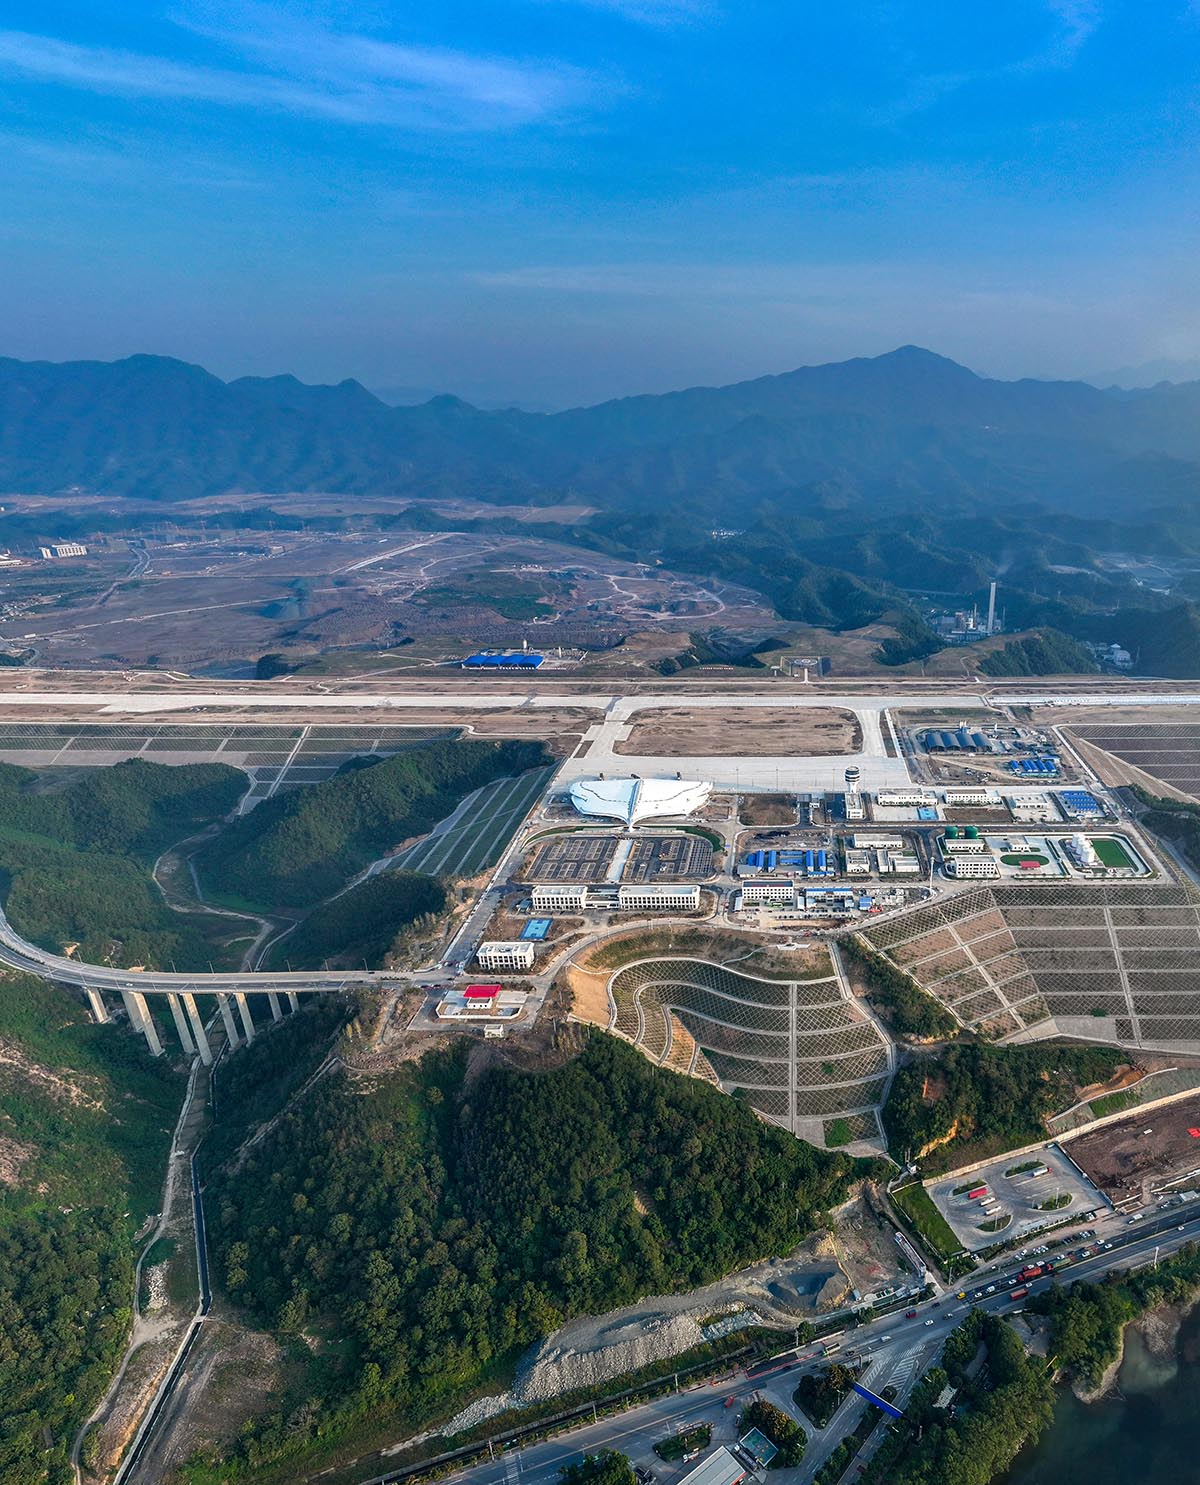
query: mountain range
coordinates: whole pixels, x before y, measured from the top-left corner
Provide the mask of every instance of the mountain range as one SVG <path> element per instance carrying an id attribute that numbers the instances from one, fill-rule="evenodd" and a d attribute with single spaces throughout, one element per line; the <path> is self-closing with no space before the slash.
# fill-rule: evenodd
<path id="1" fill-rule="evenodd" d="M 47 363 L 0 359 L 0 491 L 43 495 L 88 492 L 146 502 L 182 501 L 234 491 L 270 494 L 291 492 L 481 498 L 501 503 L 551 502 L 567 495 L 617 510 L 668 509 L 683 502 L 714 515 L 745 499 L 786 499 L 817 493 L 825 503 L 869 501 L 893 508 L 968 510 L 982 500 L 1031 501 L 1088 513 L 1120 510 L 1130 502 L 1173 507 L 1200 496 L 1200 382 L 1127 390 L 1070 382 L 990 380 L 928 350 L 907 346 L 882 356 L 816 366 L 727 386 L 632 397 L 547 415 L 515 409 L 485 411 L 445 395 L 416 406 L 389 406 L 355 381 L 316 387 L 287 376 L 222 381 L 202 368 L 169 358 L 139 355 L 115 362 Z"/>

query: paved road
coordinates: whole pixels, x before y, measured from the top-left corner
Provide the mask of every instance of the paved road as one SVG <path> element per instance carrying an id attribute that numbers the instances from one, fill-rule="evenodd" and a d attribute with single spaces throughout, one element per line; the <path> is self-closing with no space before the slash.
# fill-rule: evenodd
<path id="1" fill-rule="evenodd" d="M 271 973 L 238 972 L 198 974 L 127 970 L 80 962 L 39 948 L 19 936 L 0 910 L 0 963 L 66 984 L 101 991 L 133 990 L 151 994 L 190 992 L 298 993 L 346 989 L 355 984 L 370 983 L 393 977 L 382 972 L 306 971 Z"/>
<path id="2" fill-rule="evenodd" d="M 744 1372 L 668 1395 L 612 1418 L 460 1470 L 446 1477 L 470 1485 L 557 1485 L 559 1468 L 587 1452 L 611 1446 L 652 1469 L 660 1481 L 670 1481 L 678 1472 L 663 1465 L 652 1452 L 653 1443 L 685 1426 L 706 1420 L 714 1425 L 714 1443 L 732 1439 L 732 1422 L 741 1406 L 758 1392 L 795 1414 L 791 1396 L 801 1374 L 824 1366 L 813 1346 L 785 1352 L 748 1377 Z M 871 1360 L 864 1381 L 873 1388 L 895 1385 L 901 1402 L 930 1365 L 949 1332 L 961 1321 L 971 1303 L 958 1301 L 953 1290 L 917 1307 L 914 1319 L 898 1314 L 844 1332 L 839 1360 L 858 1354 Z M 1061 1280 L 1095 1279 L 1112 1270 L 1143 1266 L 1200 1237 L 1200 1213 L 1177 1207 L 1169 1212 L 1149 1215 L 1135 1230 L 1118 1217 L 1108 1218 L 1106 1240 L 1114 1242 L 1111 1250 L 1072 1265 Z M 825 1431 L 804 1423 L 811 1440 L 802 1468 L 771 1473 L 772 1485 L 806 1485 L 839 1442 L 854 1429 L 867 1403 L 854 1395 L 845 1402 Z M 965 1281 L 960 1287 L 968 1296 L 994 1282 L 995 1294 L 982 1296 L 979 1308 L 1001 1314 L 1012 1311 L 1011 1282 L 1026 1260 L 1013 1258 L 992 1274 Z M 1042 1277 L 1029 1286 L 1035 1294 L 1055 1281 Z M 726 1409 L 725 1399 L 732 1396 L 736 1405 Z M 386 1482 L 384 1473 L 371 1479 Z"/>

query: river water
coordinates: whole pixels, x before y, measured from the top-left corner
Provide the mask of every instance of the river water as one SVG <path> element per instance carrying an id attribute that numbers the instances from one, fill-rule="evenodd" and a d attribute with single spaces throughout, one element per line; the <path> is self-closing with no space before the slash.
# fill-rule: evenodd
<path id="1" fill-rule="evenodd" d="M 1175 1358 L 1160 1360 L 1150 1355 L 1137 1331 L 1127 1332 L 1126 1351 L 1116 1391 L 1096 1405 L 1082 1405 L 1066 1387 L 1060 1390 L 1054 1421 L 1037 1446 L 1021 1455 L 1003 1485 L 1129 1485 L 1134 1482 L 1161 1482 L 1177 1485 L 1200 1481 L 1200 1309 L 1183 1322 Z"/>

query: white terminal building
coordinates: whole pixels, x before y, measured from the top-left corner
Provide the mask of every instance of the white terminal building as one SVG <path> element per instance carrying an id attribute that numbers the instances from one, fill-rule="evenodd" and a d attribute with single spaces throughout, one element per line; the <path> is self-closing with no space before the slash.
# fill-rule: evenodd
<path id="1" fill-rule="evenodd" d="M 626 777 L 578 780 L 571 785 L 569 793 L 573 807 L 583 815 L 618 821 L 630 826 L 648 819 L 690 815 L 701 809 L 708 803 L 712 790 L 711 782 L 693 780 Z"/>

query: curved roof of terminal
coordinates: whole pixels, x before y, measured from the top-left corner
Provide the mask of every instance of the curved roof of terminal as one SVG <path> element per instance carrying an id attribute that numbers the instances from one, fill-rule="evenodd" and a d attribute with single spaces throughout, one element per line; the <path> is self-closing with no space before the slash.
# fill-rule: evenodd
<path id="1" fill-rule="evenodd" d="M 711 791 L 711 783 L 692 780 L 670 779 L 644 779 L 625 777 L 619 778 L 580 780 L 571 785 L 570 794 L 573 805 L 582 814 L 619 820 L 632 825 L 641 819 L 691 814 L 705 804 Z"/>

